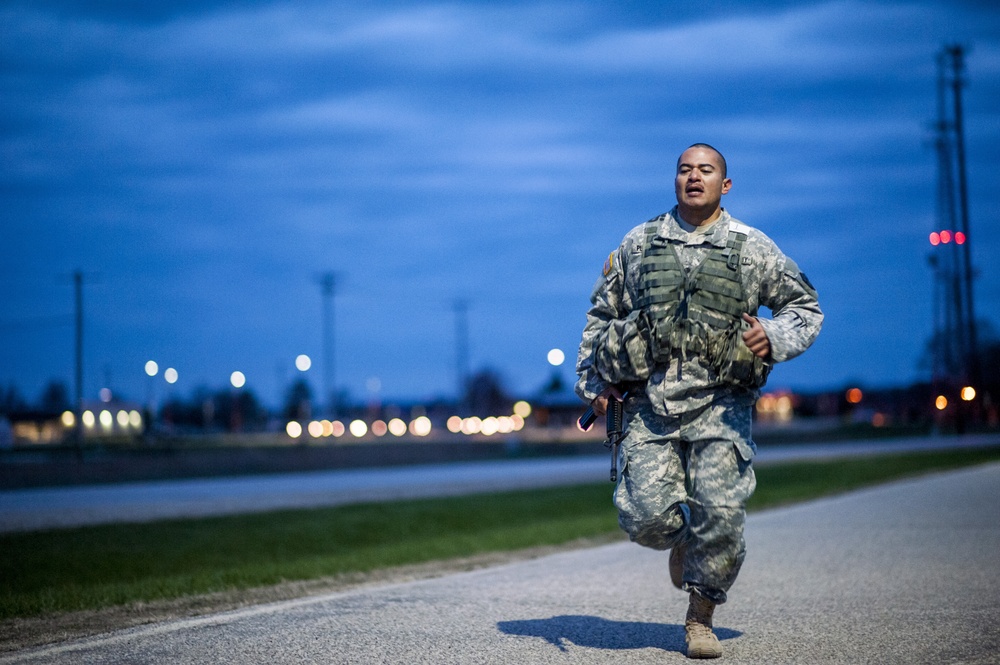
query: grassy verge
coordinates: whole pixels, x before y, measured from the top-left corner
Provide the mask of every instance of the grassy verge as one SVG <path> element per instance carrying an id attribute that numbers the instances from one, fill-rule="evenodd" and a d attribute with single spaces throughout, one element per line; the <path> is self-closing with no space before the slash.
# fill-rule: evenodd
<path id="1" fill-rule="evenodd" d="M 102 526 L 0 536 L 0 619 L 91 609 L 327 577 L 436 560 L 565 543 L 578 539 L 604 535 L 616 531 L 616 516 L 610 501 L 611 484 L 603 484 L 452 498 L 410 501 L 139 524 Z M 753 510 L 839 492 L 913 474 L 1000 459 L 1000 448 L 884 456 L 853 460 L 781 464 L 758 468 L 758 491 L 749 507 Z"/>

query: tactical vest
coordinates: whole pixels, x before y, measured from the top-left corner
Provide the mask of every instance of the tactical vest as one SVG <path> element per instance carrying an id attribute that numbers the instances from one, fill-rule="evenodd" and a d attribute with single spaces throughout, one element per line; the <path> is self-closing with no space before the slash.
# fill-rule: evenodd
<path id="1" fill-rule="evenodd" d="M 740 276 L 741 253 L 747 237 L 745 226 L 731 221 L 726 248 L 712 247 L 705 259 L 687 272 L 680 259 L 675 244 L 657 235 L 659 218 L 646 223 L 643 254 L 639 270 L 637 307 L 645 311 L 650 328 L 651 350 L 655 363 L 667 363 L 676 356 L 684 360 L 692 353 L 702 356 L 724 382 L 754 388 L 763 386 L 771 368 L 748 349 L 742 339 L 742 332 L 749 327 L 740 316 L 749 310 Z"/>

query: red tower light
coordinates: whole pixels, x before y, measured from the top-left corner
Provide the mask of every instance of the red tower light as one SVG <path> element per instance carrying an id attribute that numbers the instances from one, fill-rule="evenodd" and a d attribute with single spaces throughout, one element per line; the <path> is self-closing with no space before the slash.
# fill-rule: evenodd
<path id="1" fill-rule="evenodd" d="M 954 238 L 956 243 L 960 245 L 966 243 L 966 235 L 960 231 L 955 233 Z"/>
<path id="2" fill-rule="evenodd" d="M 931 232 L 929 238 L 931 246 L 937 246 L 942 241 L 938 232 Z"/>
<path id="3" fill-rule="evenodd" d="M 952 235 L 951 231 L 947 230 L 941 230 L 940 235 L 941 243 L 946 244 L 950 243 L 951 239 L 952 239 Z"/>

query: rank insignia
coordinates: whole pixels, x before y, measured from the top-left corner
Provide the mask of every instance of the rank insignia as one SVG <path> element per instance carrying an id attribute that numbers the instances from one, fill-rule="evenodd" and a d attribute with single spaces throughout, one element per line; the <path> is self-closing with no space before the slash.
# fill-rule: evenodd
<path id="1" fill-rule="evenodd" d="M 604 264 L 603 270 L 603 274 L 605 277 L 609 275 L 613 268 L 613 262 L 614 252 L 609 254 L 609 255 Z"/>

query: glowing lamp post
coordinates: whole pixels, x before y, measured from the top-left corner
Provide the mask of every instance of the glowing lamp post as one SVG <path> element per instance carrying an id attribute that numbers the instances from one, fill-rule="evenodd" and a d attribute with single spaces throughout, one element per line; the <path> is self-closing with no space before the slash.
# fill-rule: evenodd
<path id="1" fill-rule="evenodd" d="M 234 389 L 231 412 L 231 430 L 235 432 L 242 430 L 242 423 L 241 400 L 240 389 L 244 387 L 246 383 L 246 377 L 241 371 L 234 371 L 230 376 L 230 382 Z"/>

